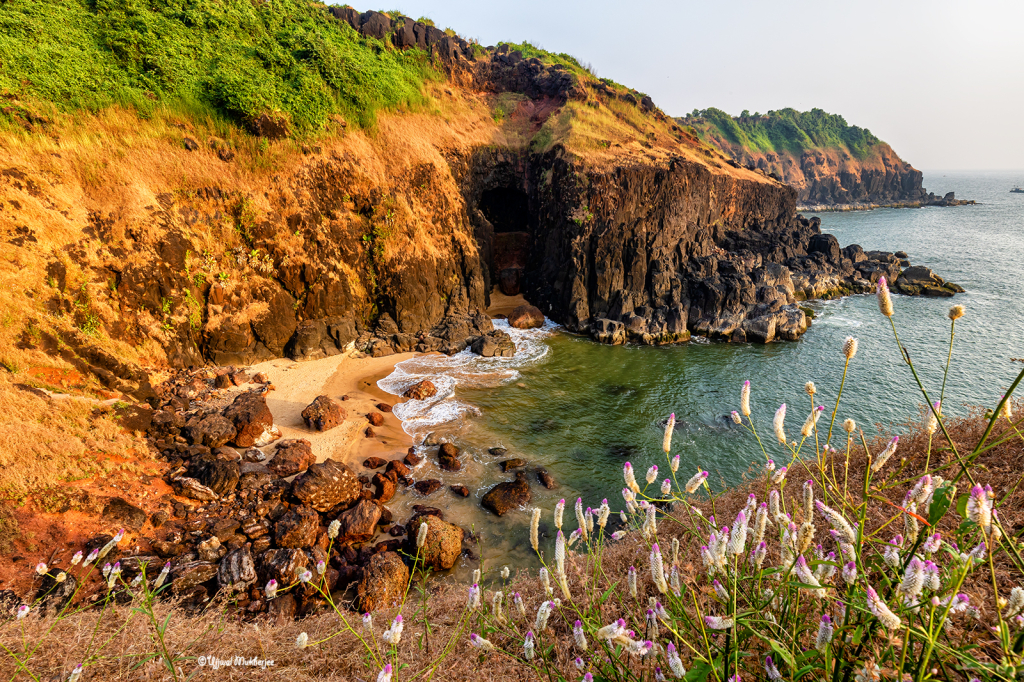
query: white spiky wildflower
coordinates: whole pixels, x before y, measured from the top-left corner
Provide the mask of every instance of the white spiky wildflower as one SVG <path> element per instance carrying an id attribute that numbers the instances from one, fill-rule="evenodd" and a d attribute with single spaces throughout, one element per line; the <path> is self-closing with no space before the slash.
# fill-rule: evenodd
<path id="1" fill-rule="evenodd" d="M 671 443 L 675 422 L 675 414 L 672 413 L 667 421 L 663 439 L 663 450 L 668 454 L 671 450 Z"/>
<path id="2" fill-rule="evenodd" d="M 780 507 L 780 495 L 778 489 L 772 489 L 769 493 L 769 514 L 777 523 L 781 514 Z"/>
<path id="3" fill-rule="evenodd" d="M 657 465 L 652 465 L 648 470 L 646 474 L 645 480 L 649 485 L 654 483 L 657 479 L 658 469 Z"/>
<path id="4" fill-rule="evenodd" d="M 843 568 L 841 574 L 843 579 L 847 584 L 851 585 L 856 582 L 857 574 L 857 569 L 856 565 L 853 561 L 849 561 Z"/>
<path id="5" fill-rule="evenodd" d="M 816 528 L 812 522 L 808 520 L 802 523 L 799 529 L 799 533 L 797 537 L 797 552 L 803 554 L 813 543 Z"/>
<path id="6" fill-rule="evenodd" d="M 119 544 L 125 533 L 123 529 L 118 531 L 118 533 L 100 549 L 97 558 L 102 559 L 115 547 Z"/>
<path id="7" fill-rule="evenodd" d="M 887 544 L 883 556 L 883 562 L 893 570 L 898 570 L 902 563 L 902 559 L 899 551 L 902 546 L 902 536 L 898 535 Z"/>
<path id="8" fill-rule="evenodd" d="M 581 539 L 587 542 L 588 538 L 586 519 L 582 504 L 582 498 L 578 498 L 575 505 L 575 513 L 580 531 Z"/>
<path id="9" fill-rule="evenodd" d="M 748 380 L 744 382 L 741 390 L 740 411 L 744 417 L 749 417 L 751 413 L 750 402 L 751 382 Z"/>
<path id="10" fill-rule="evenodd" d="M 614 541 L 622 540 L 621 539 L 626 536 L 627 532 L 623 530 L 619 530 L 612 533 L 611 538 Z"/>
<path id="11" fill-rule="evenodd" d="M 1024 590 L 1020 587 L 1013 587 L 1010 594 L 1004 614 L 1004 617 L 1009 618 L 1014 616 L 1021 612 L 1024 607 Z"/>
<path id="12" fill-rule="evenodd" d="M 72 671 L 68 678 L 68 682 L 79 682 L 83 671 L 83 664 L 78 664 Z"/>
<path id="13" fill-rule="evenodd" d="M 559 530 L 556 535 L 555 550 L 555 554 L 556 572 L 564 572 L 565 568 L 565 537 L 563 531 Z"/>
<path id="14" fill-rule="evenodd" d="M 328 531 L 328 537 L 331 541 L 338 537 L 340 530 L 340 522 L 337 518 L 329 524 Z"/>
<path id="15" fill-rule="evenodd" d="M 686 494 L 693 494 L 706 480 L 709 475 L 707 471 L 699 471 L 687 481 L 685 488 Z"/>
<path id="16" fill-rule="evenodd" d="M 676 679 L 683 679 L 686 674 L 686 670 L 682 662 L 674 643 L 670 642 L 667 646 L 666 651 L 669 668 Z"/>
<path id="17" fill-rule="evenodd" d="M 742 418 L 738 411 L 733 410 L 730 414 L 732 420 L 735 424 L 740 425 L 742 424 Z"/>
<path id="18" fill-rule="evenodd" d="M 483 652 L 488 652 L 493 651 L 495 647 L 492 642 L 474 633 L 470 635 L 470 644 Z"/>
<path id="19" fill-rule="evenodd" d="M 801 436 L 804 438 L 811 436 L 818 420 L 825 409 L 822 405 L 812 410 L 805 422 L 801 430 Z"/>
<path id="20" fill-rule="evenodd" d="M 877 299 L 880 312 L 887 317 L 893 317 L 894 310 L 886 278 L 884 276 L 878 279 L 877 288 Z"/>
<path id="21" fill-rule="evenodd" d="M 373 634 L 373 618 L 371 613 L 367 612 L 362 615 L 362 623 L 364 631 L 368 634 Z"/>
<path id="22" fill-rule="evenodd" d="M 524 657 L 528 662 L 534 657 L 535 651 L 535 643 L 532 631 L 528 631 L 525 637 L 524 644 Z"/>
<path id="23" fill-rule="evenodd" d="M 824 652 L 831 642 L 834 634 L 834 628 L 830 616 L 825 613 L 821 618 L 815 644 L 815 648 L 820 652 Z"/>
<path id="24" fill-rule="evenodd" d="M 975 523 L 984 530 L 984 532 L 988 533 L 992 523 L 992 507 L 991 502 L 986 490 L 979 485 L 975 485 L 971 489 L 967 504 L 967 516 L 969 520 Z"/>
<path id="25" fill-rule="evenodd" d="M 899 436 L 894 436 L 890 441 L 887 447 L 880 453 L 875 458 L 871 466 L 871 472 L 875 473 L 882 468 L 891 456 L 895 453 L 899 440 Z"/>
<path id="26" fill-rule="evenodd" d="M 418 529 L 416 542 L 417 546 L 417 549 L 421 549 L 426 542 L 429 530 L 429 526 L 427 522 L 422 522 Z"/>
<path id="27" fill-rule="evenodd" d="M 267 584 L 264 589 L 265 595 L 268 600 L 275 598 L 278 590 L 278 584 L 275 579 L 271 579 Z"/>
<path id="28" fill-rule="evenodd" d="M 546 629 L 549 617 L 553 608 L 554 604 L 552 601 L 543 601 L 538 610 L 534 625 L 534 629 L 541 633 Z"/>
<path id="29" fill-rule="evenodd" d="M 586 651 L 588 647 L 588 643 L 586 637 L 582 622 L 580 620 L 576 620 L 573 627 L 573 637 L 575 645 L 582 651 Z"/>
<path id="30" fill-rule="evenodd" d="M 842 350 L 843 354 L 847 361 L 852 360 L 856 353 L 858 348 L 858 341 L 855 337 L 849 336 L 844 340 Z"/>
<path id="31" fill-rule="evenodd" d="M 391 663 L 387 663 L 380 671 L 377 678 L 376 682 L 391 682 L 393 673 L 393 667 Z"/>
<path id="32" fill-rule="evenodd" d="M 820 584 L 808 564 L 804 556 L 798 556 L 794 565 L 794 573 L 801 582 L 814 588 L 820 587 Z M 816 589 L 812 592 L 817 596 L 821 596 L 821 591 Z"/>
<path id="33" fill-rule="evenodd" d="M 22 604 L 18 609 L 16 613 L 16 617 L 19 621 L 23 619 L 30 613 L 30 606 Z"/>
<path id="34" fill-rule="evenodd" d="M 525 618 L 526 614 L 525 603 L 521 596 L 519 592 L 515 592 L 513 596 L 513 605 L 516 610 L 521 618 Z"/>
<path id="35" fill-rule="evenodd" d="M 1004 400 L 1001 407 L 999 411 L 999 416 L 1009 421 L 1012 419 L 1012 411 L 1011 400 L 1002 395 L 1000 400 Z"/>
<path id="36" fill-rule="evenodd" d="M 312 572 L 308 570 L 304 570 L 299 574 L 298 578 L 301 583 L 306 583 L 310 582 L 313 576 Z"/>
<path id="37" fill-rule="evenodd" d="M 771 656 L 766 656 L 764 665 L 766 672 L 767 678 L 773 682 L 777 682 L 784 679 L 774 662 Z"/>
<path id="38" fill-rule="evenodd" d="M 746 516 L 742 510 L 737 515 L 733 530 L 727 550 L 728 554 L 739 555 L 743 553 L 746 545 L 747 533 Z"/>
<path id="39" fill-rule="evenodd" d="M 623 470 L 625 483 L 630 490 L 634 493 L 640 492 L 640 489 L 635 477 L 634 471 L 631 462 L 625 462 Z"/>
<path id="40" fill-rule="evenodd" d="M 560 530 L 562 529 L 563 517 L 565 505 L 565 499 L 563 498 L 555 505 L 554 514 L 554 522 L 556 529 Z"/>
<path id="41" fill-rule="evenodd" d="M 787 441 L 784 428 L 784 422 L 786 414 L 786 404 L 782 403 L 775 413 L 773 421 L 773 430 L 780 444 L 786 445 Z"/>
<path id="42" fill-rule="evenodd" d="M 584 511 L 585 525 L 588 534 L 593 534 L 594 530 L 594 514 L 593 509 L 589 507 Z"/>
<path id="43" fill-rule="evenodd" d="M 530 529 L 530 539 L 531 545 L 534 551 L 539 553 L 539 523 L 542 512 L 540 508 L 534 508 L 532 511 Z"/>
<path id="44" fill-rule="evenodd" d="M 925 565 L 917 556 L 913 556 L 908 563 L 904 572 L 903 578 L 899 586 L 898 590 L 903 596 L 906 601 L 916 600 L 920 595 L 925 583 Z"/>
<path id="45" fill-rule="evenodd" d="M 763 540 L 762 542 L 757 543 L 751 553 L 750 562 L 759 569 L 761 568 L 766 557 L 767 553 L 767 545 Z"/>
<path id="46" fill-rule="evenodd" d="M 676 565 L 672 565 L 669 576 L 669 586 L 672 593 L 677 597 L 681 596 L 681 585 L 679 571 L 678 567 Z"/>
<path id="47" fill-rule="evenodd" d="M 804 518 L 809 519 L 813 517 L 814 503 L 813 480 L 806 480 L 802 488 L 803 496 Z"/>
<path id="48" fill-rule="evenodd" d="M 539 576 L 546 598 L 550 598 L 553 594 L 553 590 L 551 586 L 549 573 L 546 567 L 541 567 L 539 570 Z"/>
<path id="49" fill-rule="evenodd" d="M 663 559 L 658 543 L 653 544 L 650 556 L 652 578 L 658 590 L 664 595 L 668 590 L 668 586 L 665 577 Z"/>
<path id="50" fill-rule="evenodd" d="M 479 583 L 481 579 L 481 571 L 478 567 L 478 569 L 473 570 L 471 583 Z"/>
<path id="51" fill-rule="evenodd" d="M 775 485 L 781 485 L 785 480 L 788 469 L 788 467 L 782 467 L 776 471 L 772 477 L 772 483 Z"/>
<path id="52" fill-rule="evenodd" d="M 627 584 L 629 593 L 634 599 L 638 597 L 637 578 L 637 572 L 634 566 L 629 566 L 627 573 Z"/>
<path id="53" fill-rule="evenodd" d="M 734 623 L 733 619 L 729 617 L 711 616 L 705 616 L 704 620 L 708 628 L 715 630 L 723 630 L 731 628 Z"/>
<path id="54" fill-rule="evenodd" d="M 598 508 L 597 522 L 598 528 L 604 529 L 606 526 L 611 513 L 611 510 L 607 499 L 602 499 L 602 505 Z"/>
<path id="55" fill-rule="evenodd" d="M 504 622 L 505 618 L 502 611 L 503 607 L 503 598 L 504 596 L 502 591 L 496 591 L 492 597 L 492 616 L 499 622 Z"/>
<path id="56" fill-rule="evenodd" d="M 940 401 L 935 401 L 933 405 L 934 411 L 930 408 L 928 411 L 925 428 L 925 432 L 929 435 L 933 435 L 936 431 L 938 427 L 938 421 L 936 414 L 940 414 Z"/>
<path id="57" fill-rule="evenodd" d="M 644 538 L 656 535 L 657 531 L 657 515 L 656 517 L 657 508 L 653 505 L 647 505 L 645 512 L 645 521 L 641 529 Z"/>
<path id="58" fill-rule="evenodd" d="M 939 567 L 933 562 L 929 560 L 924 562 L 925 572 L 925 586 L 930 590 L 934 592 L 941 590 L 941 579 Z"/>
<path id="59" fill-rule="evenodd" d="M 716 598 L 722 603 L 727 605 L 731 603 L 731 598 L 729 592 L 721 582 L 717 579 L 713 581 L 712 586 L 714 590 Z"/>
<path id="60" fill-rule="evenodd" d="M 467 609 L 471 610 L 475 610 L 479 607 L 481 600 L 481 589 L 478 583 L 474 583 L 469 587 L 467 598 Z"/>
<path id="61" fill-rule="evenodd" d="M 672 481 L 666 477 L 661 484 L 661 493 L 663 497 L 667 497 L 670 493 L 672 488 Z"/>
<path id="62" fill-rule="evenodd" d="M 307 632 L 301 632 L 296 639 L 296 647 L 300 649 L 308 648 L 309 644 L 309 638 Z"/>
<path id="63" fill-rule="evenodd" d="M 400 642 L 404 626 L 403 618 L 401 615 L 397 615 L 388 630 L 385 631 L 382 635 L 382 641 L 393 646 L 397 646 Z"/>
<path id="64" fill-rule="evenodd" d="M 819 500 L 815 502 L 815 506 L 821 515 L 832 527 L 836 533 L 835 537 L 839 543 L 852 544 L 856 542 L 856 533 L 844 516 L 832 508 L 827 506 Z"/>
<path id="65" fill-rule="evenodd" d="M 843 430 L 849 434 L 851 434 L 856 428 L 856 423 L 853 419 L 845 419 L 842 425 Z"/>
<path id="66" fill-rule="evenodd" d="M 901 621 L 899 617 L 890 610 L 888 606 L 884 603 L 873 588 L 869 586 L 867 589 L 867 603 L 870 611 L 881 623 L 888 630 L 895 630 L 901 627 Z"/>
<path id="67" fill-rule="evenodd" d="M 941 548 L 941 533 L 935 533 L 922 543 L 922 549 L 927 554 L 933 554 Z"/>

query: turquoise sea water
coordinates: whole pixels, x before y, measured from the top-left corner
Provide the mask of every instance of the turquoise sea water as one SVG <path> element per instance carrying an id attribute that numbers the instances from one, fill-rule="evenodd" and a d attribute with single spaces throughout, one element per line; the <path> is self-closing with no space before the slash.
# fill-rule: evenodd
<path id="1" fill-rule="evenodd" d="M 888 321 L 878 311 L 874 296 L 855 296 L 836 301 L 807 303 L 818 315 L 802 340 L 764 345 L 695 342 L 671 347 L 608 347 L 552 329 L 522 333 L 516 338 L 522 352 L 510 361 L 461 357 L 412 360 L 381 384 L 392 392 L 426 374 L 442 384 L 442 399 L 431 405 L 405 405 L 406 429 L 419 439 L 432 432 L 452 439 L 465 449 L 466 470 L 457 474 L 439 473 L 430 458 L 415 475 L 468 485 L 473 492 L 467 500 L 455 497 L 446 490 L 423 502 L 445 508 L 450 518 L 480 531 L 489 565 L 529 562 L 526 510 L 499 519 L 480 508 L 479 499 L 495 483 L 507 479 L 486 449 L 496 446 L 549 470 L 561 486 L 552 492 L 541 488 L 532 475 L 534 504 L 550 510 L 561 496 L 596 508 L 603 497 L 621 508 L 622 464 L 629 459 L 640 473 L 654 463 L 667 472 L 661 446 L 664 419 L 674 411 L 677 421 L 673 452 L 682 455 L 681 478 L 701 469 L 710 470 L 712 487 L 722 489 L 764 458 L 753 439 L 727 419 L 730 411 L 737 409 L 742 381 L 752 381 L 752 406 L 762 432 L 770 434 L 771 417 L 780 403 L 788 403 L 787 432 L 795 438 L 810 408 L 804 382 L 816 382 L 819 402 L 834 403 L 843 368 L 842 345 L 845 336 L 857 337 L 860 350 L 851 364 L 838 421 L 850 416 L 870 435 L 882 429 L 898 433 L 902 425 L 918 419 L 923 402 L 908 368 L 901 362 Z M 913 265 L 924 265 L 968 290 L 952 299 L 894 296 L 897 328 L 930 392 L 939 393 L 949 336 L 948 309 L 955 301 L 968 309 L 959 321 L 944 410 L 949 415 L 965 414 L 972 405 L 993 406 L 1023 366 L 1010 358 L 1024 357 L 1024 196 L 1008 191 L 1024 179 L 1024 173 L 938 173 L 926 173 L 924 186 L 940 195 L 951 190 L 982 205 L 948 208 L 897 209 L 821 214 L 823 231 L 834 233 L 842 245 L 858 243 L 866 250 L 906 251 Z"/>

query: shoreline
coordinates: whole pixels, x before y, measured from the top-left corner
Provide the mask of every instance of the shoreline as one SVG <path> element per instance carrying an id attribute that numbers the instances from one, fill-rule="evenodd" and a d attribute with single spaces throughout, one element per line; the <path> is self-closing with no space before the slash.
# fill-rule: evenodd
<path id="1" fill-rule="evenodd" d="M 391 412 L 376 410 L 378 402 L 393 406 L 407 399 L 384 392 L 377 385 L 377 381 L 393 372 L 398 363 L 424 354 L 415 351 L 374 358 L 344 353 L 332 357 L 301 362 L 288 359 L 277 359 L 250 366 L 247 371 L 266 373 L 275 389 L 267 393 L 267 403 L 283 439 L 300 438 L 310 442 L 318 463 L 330 458 L 350 466 L 358 473 L 364 459 L 375 456 L 387 459 L 401 459 L 413 444 L 412 437 L 404 432 L 401 421 Z M 301 411 L 319 395 L 327 395 L 338 400 L 347 414 L 343 423 L 333 429 L 322 432 L 307 427 L 301 417 Z M 376 412 L 385 418 L 382 426 L 372 427 L 365 415 Z M 367 427 L 373 428 L 373 437 L 366 436 Z"/>

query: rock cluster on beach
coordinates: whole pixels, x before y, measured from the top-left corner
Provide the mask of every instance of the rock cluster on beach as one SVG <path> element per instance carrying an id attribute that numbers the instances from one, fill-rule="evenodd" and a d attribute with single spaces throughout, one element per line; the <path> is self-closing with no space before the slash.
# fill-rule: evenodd
<path id="1" fill-rule="evenodd" d="M 425 564 L 438 571 L 450 569 L 467 548 L 471 535 L 445 520 L 441 509 L 416 505 L 410 518 L 401 523 L 387 506 L 401 485 L 429 495 L 441 487 L 440 481 L 413 481 L 410 468 L 422 460 L 413 450 L 401 458 L 370 457 L 362 465 L 373 477 L 331 458 L 317 463 L 308 439 L 279 439 L 265 397 L 270 385 L 248 383 L 248 377 L 231 369 L 183 371 L 155 389 L 160 399 L 148 433 L 149 442 L 169 463 L 166 479 L 179 498 L 168 498 L 174 513 L 151 518 L 156 536 L 149 541 L 150 554 L 131 558 L 136 564 L 146 561 L 154 567 L 171 561 L 171 594 L 199 606 L 217 590 L 235 592 L 240 607 L 250 614 L 268 612 L 277 619 L 296 617 L 322 605 L 322 599 L 307 585 L 269 601 L 262 589 L 271 578 L 283 586 L 291 585 L 304 570 L 316 571 L 322 561 L 328 586 L 333 590 L 355 585 L 361 609 L 368 610 L 393 604 L 403 593 L 410 572 L 401 550 L 415 554 L 414 539 L 422 521 L 430 526 L 423 554 Z M 321 394 L 301 414 L 311 431 L 335 428 L 348 415 L 335 399 Z M 228 372 L 242 390 L 226 401 L 216 388 Z M 459 450 L 450 444 L 440 446 L 452 471 L 459 468 Z M 145 513 L 136 509 L 110 509 L 110 517 L 127 518 L 137 511 L 145 524 Z M 367 418 L 371 423 L 392 409 L 382 402 Z M 328 528 L 337 520 L 338 537 L 329 537 Z"/>

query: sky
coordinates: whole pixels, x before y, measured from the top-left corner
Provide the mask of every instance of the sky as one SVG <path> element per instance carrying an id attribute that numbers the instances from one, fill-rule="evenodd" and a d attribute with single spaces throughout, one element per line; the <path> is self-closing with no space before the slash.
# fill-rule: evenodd
<path id="1" fill-rule="evenodd" d="M 973 2 L 878 0 L 845 1 L 748 0 L 635 0 L 630 2 L 535 0 L 391 0 L 389 7 L 354 6 L 361 11 L 372 9 L 398 10 L 414 18 L 425 16 L 485 45 L 529 41 L 551 51 L 568 53 L 593 67 L 597 74 L 651 95 L 662 111 L 674 116 L 713 106 L 735 115 L 744 110 L 760 112 L 790 107 L 800 110 L 816 108 L 843 115 L 850 124 L 865 127 L 890 144 L 902 158 L 922 170 L 1024 169 L 1024 1 L 977 0 Z"/>

